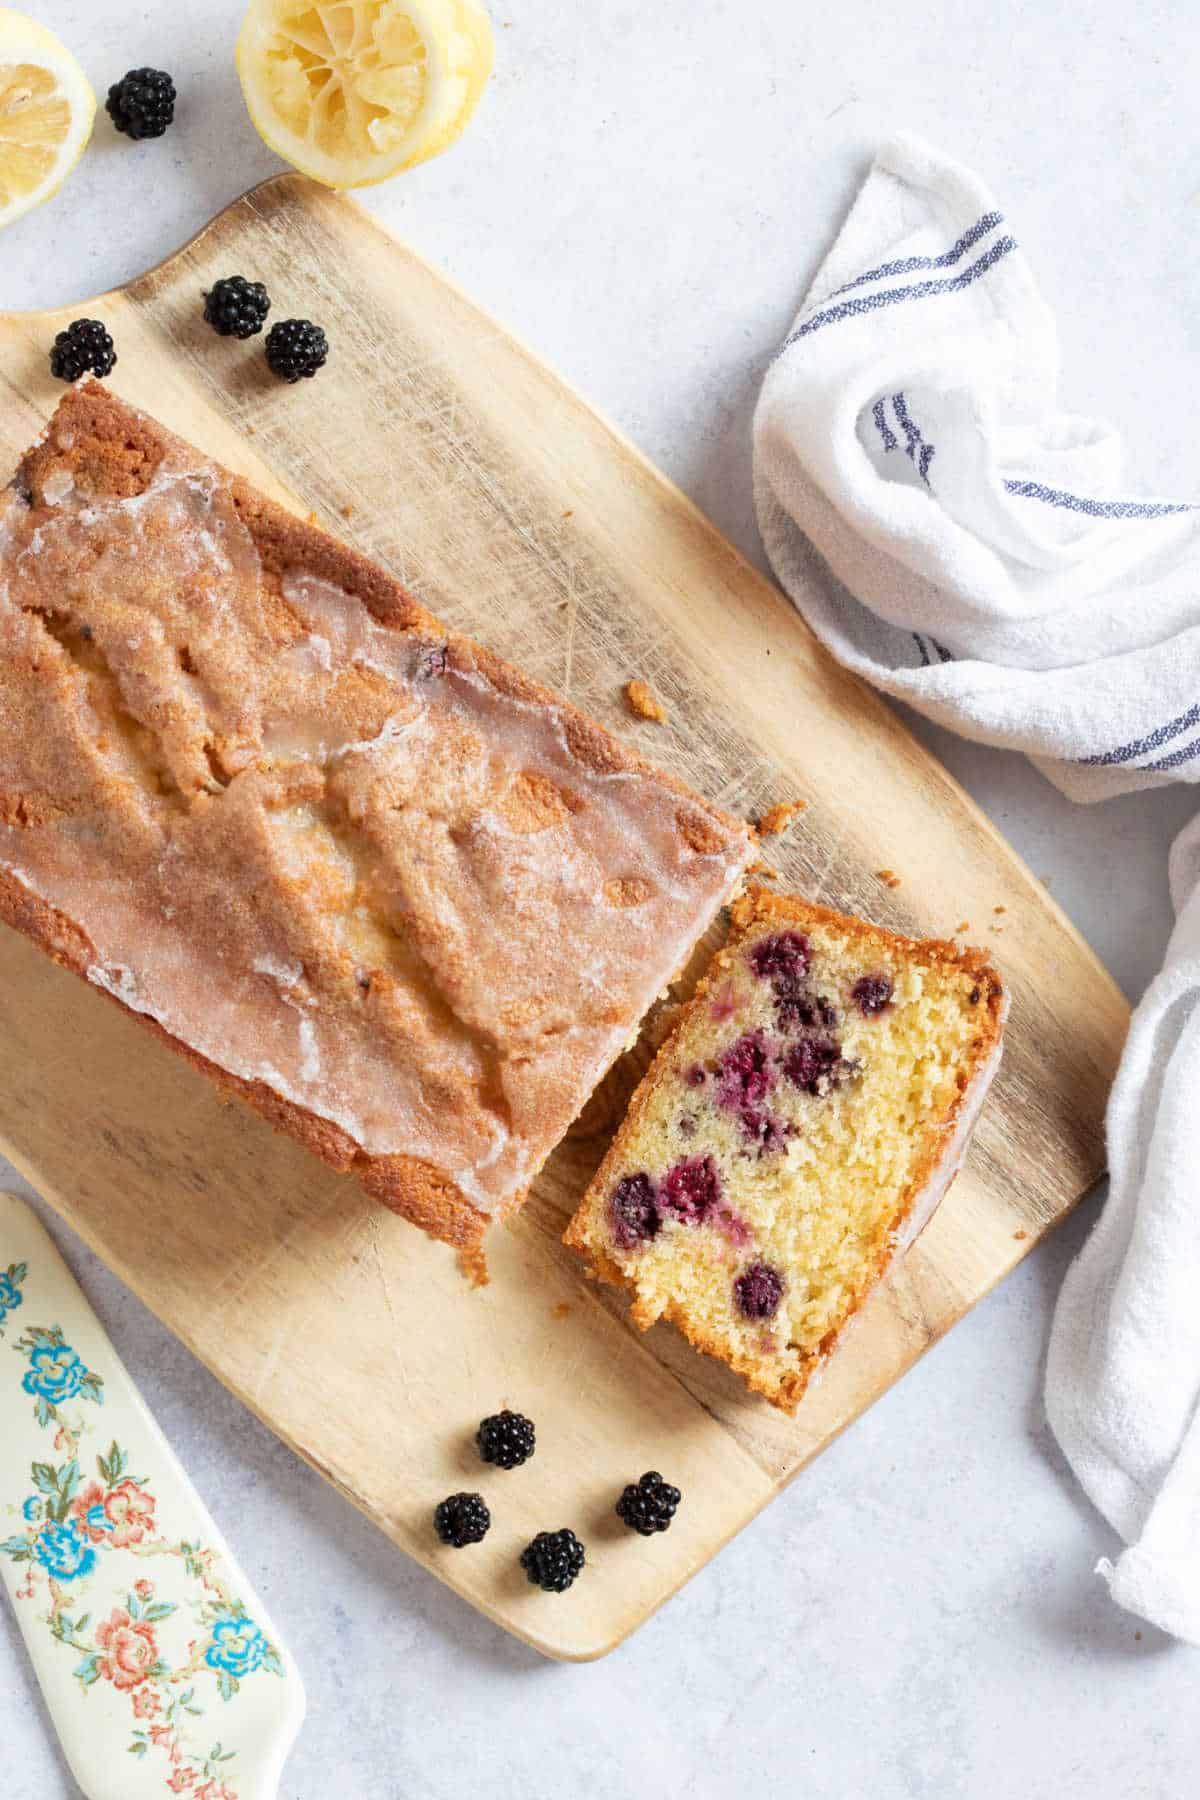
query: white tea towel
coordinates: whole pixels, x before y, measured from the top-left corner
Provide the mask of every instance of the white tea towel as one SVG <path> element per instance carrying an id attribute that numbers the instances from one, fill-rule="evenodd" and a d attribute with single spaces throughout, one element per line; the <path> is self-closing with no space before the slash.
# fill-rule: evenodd
<path id="1" fill-rule="evenodd" d="M 777 576 L 828 648 L 847 666 L 942 724 L 985 743 L 1024 750 L 1067 795 L 1086 801 L 1171 780 L 1200 781 L 1200 507 L 1121 494 L 1121 442 L 1110 426 L 1058 410 L 1056 327 L 1003 214 L 973 174 L 907 134 L 880 153 L 766 380 L 755 418 L 755 494 L 761 533 Z M 1178 921 L 1163 971 L 1137 1010 L 1108 1115 L 1111 1190 L 1102 1219 L 1068 1275 L 1055 1320 L 1047 1380 L 1048 1416 L 1084 1488 L 1130 1546 L 1114 1568 L 1101 1564 L 1117 1600 L 1180 1637 L 1200 1640 L 1200 820 L 1179 838 L 1171 868 Z"/>

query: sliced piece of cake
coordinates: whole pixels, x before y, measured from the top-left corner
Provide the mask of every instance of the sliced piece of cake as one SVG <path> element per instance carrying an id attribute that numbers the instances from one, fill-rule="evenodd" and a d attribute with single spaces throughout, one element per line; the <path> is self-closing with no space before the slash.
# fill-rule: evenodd
<path id="1" fill-rule="evenodd" d="M 509 1214 L 608 1066 L 737 884 L 751 852 L 750 833 L 495 654 L 444 626 L 383 571 L 279 507 L 95 383 L 70 391 L 0 499 L 0 917 L 140 1018 L 208 1075 L 427 1232 L 474 1252 L 489 1221 Z"/>
<path id="2" fill-rule="evenodd" d="M 644 1328 L 665 1316 L 698 1347 L 724 1360 L 780 1409 L 792 1412 L 810 1379 L 868 1293 L 928 1221 L 956 1171 L 999 1057 L 1007 998 L 983 952 L 946 942 L 909 940 L 792 897 L 752 888 L 733 908 L 734 928 L 633 1097 L 625 1121 L 568 1229 L 565 1242 L 589 1254 L 598 1274 L 633 1291 L 635 1323 Z"/>

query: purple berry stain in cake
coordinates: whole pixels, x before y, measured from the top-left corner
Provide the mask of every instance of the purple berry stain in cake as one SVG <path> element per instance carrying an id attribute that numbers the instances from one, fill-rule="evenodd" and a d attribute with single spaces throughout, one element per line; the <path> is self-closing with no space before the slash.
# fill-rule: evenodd
<path id="1" fill-rule="evenodd" d="M 704 1223 L 718 1210 L 721 1200 L 721 1180 L 712 1156 L 689 1159 L 674 1165 L 663 1179 L 660 1194 L 661 1210 L 688 1224 Z"/>
<path id="2" fill-rule="evenodd" d="M 883 974 L 866 974 L 856 982 L 852 990 L 852 998 L 864 1016 L 871 1017 L 879 1014 L 892 1003 L 894 987 L 890 978 Z"/>
<path id="3" fill-rule="evenodd" d="M 743 1131 L 750 1143 L 755 1146 L 759 1157 L 784 1151 L 796 1127 L 769 1112 L 744 1109 L 738 1116 Z"/>
<path id="4" fill-rule="evenodd" d="M 782 1061 L 783 1075 L 796 1087 L 812 1095 L 818 1095 L 839 1084 L 852 1069 L 843 1059 L 838 1041 L 828 1034 L 812 1033 L 800 1037 L 787 1048 Z"/>
<path id="5" fill-rule="evenodd" d="M 686 1160 L 674 1165 L 662 1181 L 658 1202 L 661 1212 L 689 1225 L 707 1225 L 718 1231 L 736 1247 L 745 1247 L 751 1240 L 752 1233 L 747 1223 L 724 1202 L 720 1174 L 712 1157 L 707 1155 Z"/>
<path id="6" fill-rule="evenodd" d="M 735 1114 L 747 1139 L 756 1146 L 760 1155 L 777 1152 L 786 1146 L 791 1127 L 764 1109 L 763 1103 L 776 1081 L 778 1069 L 777 1053 L 761 1030 L 745 1034 L 726 1049 L 718 1059 L 716 1097 L 720 1104 Z"/>
<path id="7" fill-rule="evenodd" d="M 750 951 L 749 959 L 752 970 L 758 978 L 769 980 L 773 987 L 779 984 L 792 985 L 799 982 L 807 974 L 810 958 L 810 941 L 801 933 L 789 931 L 762 938 Z"/>
<path id="8" fill-rule="evenodd" d="M 697 1062 L 691 1065 L 686 1071 L 683 1078 L 686 1085 L 693 1088 L 697 1088 L 703 1086 L 707 1080 L 707 1072 L 702 1063 Z"/>
<path id="9" fill-rule="evenodd" d="M 722 986 L 718 993 L 714 995 L 710 1004 L 710 1016 L 713 1022 L 724 1023 L 734 1016 L 738 1009 L 739 1004 L 733 982 L 727 980 Z"/>
<path id="10" fill-rule="evenodd" d="M 662 1223 L 655 1185 L 647 1173 L 639 1172 L 624 1177 L 617 1183 L 609 1201 L 609 1223 L 614 1242 L 619 1249 L 629 1250 L 655 1237 Z"/>
<path id="11" fill-rule="evenodd" d="M 739 1113 L 749 1107 L 757 1107 L 767 1095 L 775 1079 L 775 1059 L 762 1030 L 744 1034 L 723 1052 L 717 1062 L 717 1081 L 716 1098 L 722 1106 Z"/>
<path id="12" fill-rule="evenodd" d="M 837 1024 L 837 1013 L 830 1003 L 813 991 L 809 982 L 811 946 L 807 937 L 797 932 L 783 932 L 760 940 L 749 953 L 750 965 L 756 977 L 769 981 L 774 997 L 777 1023 L 783 1031 L 821 1027 L 829 1031 Z"/>
<path id="13" fill-rule="evenodd" d="M 759 1261 L 750 1265 L 734 1282 L 734 1296 L 739 1310 L 746 1319 L 763 1320 L 773 1317 L 778 1309 L 784 1290 L 783 1276 L 771 1265 Z"/>

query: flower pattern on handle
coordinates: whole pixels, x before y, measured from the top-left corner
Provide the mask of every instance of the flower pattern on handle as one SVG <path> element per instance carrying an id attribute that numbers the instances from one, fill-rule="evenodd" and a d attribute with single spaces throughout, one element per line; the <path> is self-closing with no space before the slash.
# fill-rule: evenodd
<path id="1" fill-rule="evenodd" d="M 27 1273 L 27 1265 L 22 1262 L 8 1265 L 7 1270 L 0 1274 L 0 1338 L 4 1335 L 3 1326 L 9 1315 L 24 1302 L 21 1286 Z"/>
<path id="2" fill-rule="evenodd" d="M 197 1720 L 205 1715 L 204 1684 L 211 1681 L 221 1702 L 233 1701 L 244 1679 L 284 1674 L 281 1655 L 224 1580 L 221 1561 L 213 1547 L 165 1537 L 158 1527 L 156 1498 L 148 1481 L 130 1472 L 127 1451 L 115 1440 L 94 1458 L 95 1475 L 85 1478 L 79 1457 L 103 1398 L 103 1379 L 86 1365 L 56 1326 L 27 1328 L 11 1347 L 26 1360 L 20 1387 L 32 1398 L 38 1426 L 54 1430 L 53 1445 L 61 1460 L 32 1462 L 32 1491 L 19 1510 L 25 1529 L 0 1541 L 0 1553 L 27 1568 L 16 1599 L 33 1601 L 43 1583 L 50 1604 L 46 1620 L 53 1639 L 80 1657 L 72 1673 L 85 1690 L 102 1681 L 129 1697 L 133 1722 L 129 1753 L 141 1759 L 153 1753 L 165 1757 L 164 1789 L 200 1800 L 239 1800 L 228 1766 L 237 1754 L 216 1741 L 206 1753 L 197 1748 Z M 89 1582 L 116 1552 L 146 1560 L 166 1558 L 181 1566 L 190 1586 L 186 1602 L 163 1600 L 149 1574 L 134 1579 L 124 1600 L 99 1621 L 74 1606 L 86 1603 Z M 159 1627 L 183 1608 L 196 1625 L 183 1656 L 171 1661 L 160 1644 Z M 0 1338 L 5 1320 L 22 1304 L 26 1264 L 14 1264 L 0 1274 Z"/>

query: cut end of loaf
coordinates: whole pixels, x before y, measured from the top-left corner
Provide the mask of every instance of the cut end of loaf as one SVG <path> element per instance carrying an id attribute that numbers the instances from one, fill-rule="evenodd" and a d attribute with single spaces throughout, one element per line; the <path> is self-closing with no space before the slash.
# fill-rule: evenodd
<path id="1" fill-rule="evenodd" d="M 723 1359 L 775 1404 L 790 1412 L 843 1329 L 898 1252 L 926 1222 L 961 1159 L 973 1117 L 998 1059 L 1005 1005 L 1000 980 L 981 952 L 946 943 L 912 941 L 792 898 L 754 889 L 734 906 L 734 930 L 635 1095 L 625 1122 L 569 1228 L 566 1241 L 589 1254 L 598 1272 L 632 1291 L 634 1319 L 643 1329 L 661 1317 L 674 1322 L 696 1346 Z"/>

